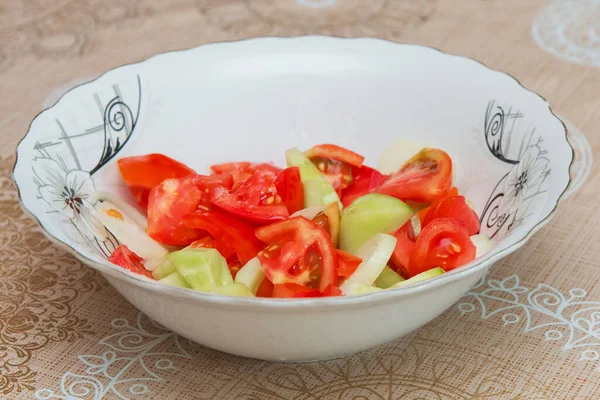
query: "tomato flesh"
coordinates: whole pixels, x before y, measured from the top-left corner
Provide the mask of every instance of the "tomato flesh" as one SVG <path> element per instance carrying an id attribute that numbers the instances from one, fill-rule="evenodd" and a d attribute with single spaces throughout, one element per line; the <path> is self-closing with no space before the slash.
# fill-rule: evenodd
<path id="1" fill-rule="evenodd" d="M 412 158 L 397 172 L 393 174 L 384 182 L 375 189 L 375 192 L 396 197 L 404 201 L 408 200 L 421 203 L 432 203 L 445 196 L 451 186 L 452 176 L 452 162 L 448 154 L 441 150 L 426 148 Z"/>
<path id="2" fill-rule="evenodd" d="M 303 217 L 298 216 L 288 220 L 261 227 L 256 230 L 256 236 L 269 246 L 257 254 L 266 276 L 272 283 L 277 284 L 292 283 L 323 291 L 331 284 L 336 284 L 336 275 L 335 271 L 337 260 L 335 249 L 327 232 L 311 221 Z"/>
<path id="3" fill-rule="evenodd" d="M 339 277 L 346 278 L 350 277 L 356 270 L 361 263 L 362 259 L 352 254 L 336 248 L 336 252 L 338 257 L 338 264 L 336 272 Z"/>
<path id="4" fill-rule="evenodd" d="M 361 155 L 343 147 L 333 144 L 321 144 L 312 147 L 312 148 L 305 152 L 305 156 L 310 159 L 317 157 L 327 159 L 331 159 L 356 167 L 362 167 L 365 158 Z"/>
<path id="5" fill-rule="evenodd" d="M 409 275 L 412 276 L 436 267 L 440 267 L 447 271 L 454 269 L 471 261 L 475 258 L 476 249 L 470 239 L 467 229 L 460 223 L 452 219 L 444 218 L 438 218 L 429 222 L 422 230 L 415 243 L 415 249 L 410 259 L 408 271 Z"/>
<path id="6" fill-rule="evenodd" d="M 279 173 L 274 182 L 278 194 L 287 208 L 290 215 L 297 211 L 301 210 L 304 206 L 304 190 L 301 179 L 299 167 L 289 167 Z"/>
<path id="7" fill-rule="evenodd" d="M 125 245 L 121 244 L 113 251 L 108 260 L 114 264 L 128 270 L 132 272 L 152 278 L 150 271 L 146 270 L 142 262 L 142 258 L 133 252 Z"/>
<path id="8" fill-rule="evenodd" d="M 364 161 L 364 157 L 359 154 L 339 146 L 331 144 L 322 144 L 313 147 L 305 152 L 305 156 L 316 166 L 326 179 L 333 187 L 339 195 L 354 182 L 352 171 L 353 167 L 361 167 Z"/>
<path id="9" fill-rule="evenodd" d="M 416 239 L 412 224 L 410 220 L 393 234 L 397 240 L 395 247 L 391 257 L 391 261 L 398 273 L 406 279 L 410 276 L 408 269 L 411 258 L 415 250 L 416 246 L 415 241 Z"/>
<path id="10" fill-rule="evenodd" d="M 217 164 L 210 167 L 211 171 L 216 174 L 229 173 L 232 175 L 234 182 L 234 187 L 242 183 L 248 179 L 254 172 L 261 170 L 267 170 L 275 174 L 277 174 L 283 170 L 269 163 L 232 162 L 231 162 L 227 163 Z"/>
<path id="11" fill-rule="evenodd" d="M 474 235 L 478 233 L 480 226 L 479 219 L 477 215 L 466 202 L 465 196 L 453 196 L 449 197 L 446 197 L 435 203 L 428 211 L 423 221 L 423 226 L 438 218 L 449 218 L 459 222 L 464 225 L 470 235 Z"/>
<path id="12" fill-rule="evenodd" d="M 384 176 L 379 171 L 364 165 L 359 168 L 353 168 L 354 183 L 344 190 L 342 192 L 341 200 L 344 207 L 348 207 L 354 200 L 371 192 L 383 182 Z"/>
<path id="13" fill-rule="evenodd" d="M 165 155 L 156 153 L 142 156 L 135 156 L 122 158 L 118 160 L 118 165 L 121 175 L 134 197 L 136 201 L 142 208 L 146 209 L 148 204 L 148 198 L 151 190 L 166 179 L 179 178 L 195 174 L 195 171 L 183 164 Z"/>
<path id="14" fill-rule="evenodd" d="M 278 192 L 275 184 L 276 174 L 269 170 L 260 170 L 253 173 L 248 179 L 231 190 L 221 187 L 216 188 L 210 192 L 210 201 L 215 205 L 222 209 L 243 219 L 262 224 L 285 220 L 290 216 L 287 208 Z"/>
<path id="15" fill-rule="evenodd" d="M 206 211 L 210 209 L 209 193 L 212 188 L 228 188 L 234 183 L 230 174 L 210 176 L 194 175 L 176 179 L 167 179 L 152 190 L 149 197 L 148 206 L 148 225 L 147 232 L 154 239 L 164 244 L 180 246 L 185 246 L 205 236 L 201 231 L 183 225 L 183 218 L 187 215 L 194 212 L 198 209 Z"/>

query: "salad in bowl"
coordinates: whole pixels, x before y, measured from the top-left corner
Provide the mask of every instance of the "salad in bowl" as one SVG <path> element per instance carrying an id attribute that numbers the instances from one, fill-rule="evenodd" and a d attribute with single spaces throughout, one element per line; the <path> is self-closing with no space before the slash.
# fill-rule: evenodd
<path id="1" fill-rule="evenodd" d="M 379 345 L 413 331 L 446 310 L 482 278 L 493 264 L 517 249 L 550 220 L 569 185 L 573 154 L 564 126 L 543 98 L 524 88 L 516 79 L 467 58 L 449 55 L 435 49 L 371 39 L 303 38 L 264 38 L 216 44 L 158 55 L 142 62 L 119 67 L 66 93 L 55 105 L 37 115 L 19 146 L 13 175 L 22 206 L 37 221 L 48 238 L 103 275 L 124 298 L 160 324 L 198 343 L 237 355 L 268 360 L 314 360 L 342 356 Z"/>
<path id="2" fill-rule="evenodd" d="M 114 264 L 163 284 L 205 292 L 249 297 L 300 298 L 365 294 L 391 288 L 397 288 L 437 276 L 472 261 L 491 247 L 491 237 L 479 233 L 480 222 L 473 205 L 452 184 L 452 159 L 443 149 L 423 148 L 413 155 L 414 142 L 397 143 L 388 160 L 383 160 L 384 168 L 393 172 L 386 175 L 364 164 L 363 155 L 334 144 L 317 145 L 304 152 L 293 147 L 285 152 L 286 168 L 267 163 L 240 161 L 211 165 L 209 174 L 198 174 L 191 168 L 161 153 L 122 158 L 117 161 L 120 172 L 142 214 L 112 194 L 94 193 L 99 201 L 95 215 L 121 243 L 107 259 Z"/>

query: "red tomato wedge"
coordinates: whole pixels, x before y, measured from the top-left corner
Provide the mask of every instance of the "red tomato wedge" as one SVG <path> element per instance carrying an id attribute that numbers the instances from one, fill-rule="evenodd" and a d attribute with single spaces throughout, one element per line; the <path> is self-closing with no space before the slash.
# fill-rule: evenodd
<path id="1" fill-rule="evenodd" d="M 354 183 L 344 190 L 342 192 L 341 200 L 344 207 L 348 207 L 352 202 L 358 198 L 371 192 L 382 183 L 385 178 L 380 172 L 367 166 L 364 165 L 359 168 L 352 168 L 353 173 Z"/>
<path id="2" fill-rule="evenodd" d="M 301 180 L 300 171 L 298 167 L 289 167 L 279 173 L 274 181 L 277 192 L 288 209 L 289 214 L 291 214 L 302 209 L 304 205 L 304 189 Z"/>
<path id="3" fill-rule="evenodd" d="M 426 148 L 422 150 L 405 164 L 399 171 L 393 174 L 378 187 L 375 190 L 375 192 L 393 196 L 405 201 L 408 200 L 423 203 L 432 203 L 445 196 L 451 186 L 452 180 L 452 162 L 448 154 L 441 150 L 437 149 Z"/>
<path id="4" fill-rule="evenodd" d="M 411 277 L 420 273 L 436 267 L 440 267 L 447 271 L 454 269 L 471 261 L 475 258 L 476 250 L 465 227 L 460 223 L 448 218 L 439 218 L 431 221 L 423 228 L 415 243 L 415 249 L 410 259 L 408 271 Z"/>
<path id="5" fill-rule="evenodd" d="M 292 283 L 285 284 L 274 285 L 272 292 L 272 298 L 299 298 L 322 297 L 341 296 L 342 294 L 341 290 L 337 287 L 333 285 L 330 285 L 322 292 L 316 289 L 311 289 L 304 286 Z"/>
<path id="6" fill-rule="evenodd" d="M 232 190 L 228 190 L 223 187 L 218 187 L 211 191 L 210 198 L 211 202 L 222 209 L 243 219 L 261 224 L 266 224 L 287 219 L 290 216 L 287 208 L 278 192 L 275 184 L 276 174 L 268 170 L 260 170 L 253 173 L 248 179 Z"/>
<path id="7" fill-rule="evenodd" d="M 210 176 L 197 175 L 174 179 L 165 180 L 151 191 L 148 203 L 148 225 L 147 232 L 154 239 L 167 245 L 186 246 L 206 235 L 202 231 L 184 226 L 182 222 L 183 217 L 199 209 L 208 211 L 211 207 L 208 191 L 215 188 L 230 188 L 233 183 L 230 173 Z"/>
<path id="8" fill-rule="evenodd" d="M 322 144 L 311 147 L 312 148 L 305 152 L 305 156 L 310 159 L 317 157 L 336 160 L 355 167 L 361 167 L 364 161 L 364 157 L 361 155 L 345 148 L 334 144 Z"/>
<path id="9" fill-rule="evenodd" d="M 108 260 L 114 264 L 128 270 L 132 272 L 152 278 L 150 271 L 146 270 L 142 262 L 142 258 L 133 252 L 125 245 L 121 244 L 113 251 Z"/>
<path id="10" fill-rule="evenodd" d="M 271 282 L 267 279 L 263 279 L 263 280 L 259 286 L 256 293 L 256 297 L 270 298 L 273 294 L 274 286 L 272 282 Z"/>
<path id="11" fill-rule="evenodd" d="M 261 227 L 256 230 L 256 236 L 269 246 L 257 254 L 267 278 L 275 284 L 293 283 L 305 286 L 311 289 L 317 289 L 322 292 L 331 284 L 336 284 L 336 272 L 337 256 L 330 237 L 326 231 L 311 221 L 303 217 L 295 217 L 288 220 Z"/>
<path id="12" fill-rule="evenodd" d="M 459 222 L 464 225 L 470 235 L 474 235 L 478 233 L 480 226 L 479 219 L 477 215 L 466 202 L 465 196 L 453 196 L 451 197 L 445 197 L 431 206 L 424 219 L 422 225 L 425 226 L 437 218 L 449 218 Z"/>
<path id="13" fill-rule="evenodd" d="M 310 159 L 328 181 L 334 188 L 339 195 L 345 189 L 353 183 L 354 179 L 352 173 L 353 167 L 360 168 L 365 158 L 359 154 L 339 146 L 331 144 L 322 144 L 313 147 L 305 152 L 305 156 Z"/>
<path id="14" fill-rule="evenodd" d="M 277 174 L 282 171 L 279 167 L 274 166 L 273 164 L 267 163 L 234 162 L 217 164 L 210 167 L 211 171 L 216 174 L 229 173 L 233 175 L 234 185 L 236 185 L 243 182 L 251 176 L 255 172 L 261 170 L 267 170 Z"/>
<path id="15" fill-rule="evenodd" d="M 336 252 L 338 257 L 338 264 L 336 272 L 339 277 L 347 278 L 353 274 L 362 261 L 362 259 L 352 254 L 336 248 Z"/>
<path id="16" fill-rule="evenodd" d="M 202 232 L 208 232 L 213 238 L 211 247 L 217 249 L 228 260 L 234 252 L 241 265 L 246 264 L 250 259 L 254 258 L 263 247 L 254 234 L 254 227 L 248 223 L 235 218 L 218 211 L 211 211 L 207 212 L 199 212 L 191 213 L 182 217 L 183 226 Z"/>
<path id="17" fill-rule="evenodd" d="M 395 266 L 397 271 L 405 278 L 411 277 L 408 270 L 410 260 L 415 250 L 416 246 L 415 241 L 416 239 L 411 220 L 410 220 L 397 231 L 394 234 L 397 240 L 394 250 L 391 257 L 392 264 Z"/>
<path id="18" fill-rule="evenodd" d="M 146 209 L 148 204 L 148 197 L 151 190 L 163 181 L 167 179 L 178 178 L 196 174 L 195 171 L 185 165 L 162 154 L 149 154 L 142 156 L 135 156 L 122 158 L 118 160 L 118 167 L 123 178 L 137 202 L 142 208 Z"/>

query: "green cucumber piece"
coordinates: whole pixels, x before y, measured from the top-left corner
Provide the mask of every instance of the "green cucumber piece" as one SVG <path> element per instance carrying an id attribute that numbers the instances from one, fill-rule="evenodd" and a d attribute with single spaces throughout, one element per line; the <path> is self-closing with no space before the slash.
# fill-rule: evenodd
<path id="1" fill-rule="evenodd" d="M 433 278 L 440 275 L 444 274 L 446 272 L 442 268 L 438 267 L 431 269 L 416 275 L 409 279 L 397 283 L 389 288 L 394 288 L 401 287 Z"/>
<path id="2" fill-rule="evenodd" d="M 404 281 L 404 278 L 397 273 L 388 266 L 386 266 L 381 273 L 377 279 L 376 278 L 375 284 L 378 288 L 385 289 L 390 287 L 399 282 Z"/>
<path id="3" fill-rule="evenodd" d="M 235 283 L 244 284 L 254 295 L 265 277 L 262 267 L 259 260 L 255 257 L 250 260 L 238 271 L 234 280 Z"/>
<path id="4" fill-rule="evenodd" d="M 171 274 L 157 281 L 159 282 L 166 285 L 170 286 L 186 288 L 191 288 L 191 287 L 179 272 L 176 271 Z"/>
<path id="5" fill-rule="evenodd" d="M 217 294 L 233 296 L 244 297 L 256 297 L 244 284 L 238 283 L 232 283 L 222 286 L 218 286 L 213 288 L 209 293 Z"/>
<path id="6" fill-rule="evenodd" d="M 382 194 L 372 193 L 361 197 L 356 200 L 348 207 L 342 211 L 340 231 L 340 249 L 353 253 L 357 251 L 365 242 L 378 233 L 393 233 L 408 221 L 414 213 L 411 207 L 402 201 L 394 197 Z"/>
<path id="7" fill-rule="evenodd" d="M 224 257 L 215 249 L 198 248 L 196 249 L 188 249 L 172 252 L 167 255 L 167 259 L 175 266 L 177 270 L 194 290 L 207 292 L 217 287 L 232 284 L 233 280 Z"/>
<path id="8" fill-rule="evenodd" d="M 167 259 L 164 259 L 151 273 L 155 280 L 160 280 L 172 274 L 177 271 L 176 267 Z"/>
<path id="9" fill-rule="evenodd" d="M 318 169 L 301 151 L 296 148 L 292 148 L 285 152 L 287 167 L 296 166 L 299 168 L 304 191 L 304 208 L 322 205 L 326 205 L 335 202 L 339 202 L 339 198 L 334 188 L 324 177 Z"/>

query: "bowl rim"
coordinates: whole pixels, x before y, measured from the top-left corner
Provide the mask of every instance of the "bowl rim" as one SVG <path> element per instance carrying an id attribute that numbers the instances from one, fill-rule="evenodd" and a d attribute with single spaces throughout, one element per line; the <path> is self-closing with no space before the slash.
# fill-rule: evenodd
<path id="1" fill-rule="evenodd" d="M 119 65 L 104 72 L 93 79 L 76 85 L 65 92 L 51 105 L 40 111 L 31 121 L 26 133 L 19 141 L 15 149 L 15 161 L 11 175 L 13 183 L 17 189 L 18 202 L 24 213 L 36 221 L 42 232 L 51 242 L 70 253 L 80 261 L 101 273 L 137 286 L 175 299 L 222 308 L 232 307 L 263 310 L 294 309 L 304 310 L 308 308 L 330 309 L 345 308 L 352 305 L 367 307 L 410 296 L 417 293 L 431 291 L 448 285 L 467 276 L 489 268 L 492 264 L 523 246 L 533 235 L 550 221 L 555 214 L 559 205 L 564 199 L 573 182 L 572 169 L 575 159 L 575 151 L 568 138 L 568 127 L 556 114 L 548 102 L 542 95 L 527 88 L 513 75 L 492 68 L 482 62 L 470 57 L 452 54 L 432 46 L 398 42 L 380 38 L 366 37 L 353 38 L 322 35 L 304 35 L 295 37 L 271 36 L 208 43 L 189 48 L 172 50 L 158 53 L 138 61 Z M 69 93 L 81 87 L 97 81 L 110 72 L 124 67 L 138 65 L 149 62 L 155 58 L 192 51 L 196 49 L 211 46 L 242 44 L 260 41 L 301 41 L 314 40 L 380 42 L 402 47 L 417 47 L 437 52 L 446 57 L 460 58 L 468 62 L 473 62 L 491 72 L 503 75 L 513 80 L 523 90 L 536 96 L 545 103 L 551 116 L 560 122 L 565 134 L 565 141 L 571 152 L 571 158 L 568 168 L 569 176 L 568 181 L 553 207 L 546 217 L 537 222 L 522 238 L 508 247 L 497 252 L 490 252 L 465 265 L 437 277 L 399 288 L 383 290 L 378 292 L 352 296 L 339 296 L 335 297 L 290 299 L 238 297 L 208 293 L 164 285 L 143 276 L 111 265 L 98 262 L 79 252 L 68 243 L 52 235 L 40 220 L 24 203 L 22 199 L 21 188 L 15 176 L 15 172 L 19 161 L 19 150 L 22 143 L 31 131 L 31 126 L 43 113 L 53 108 Z"/>

